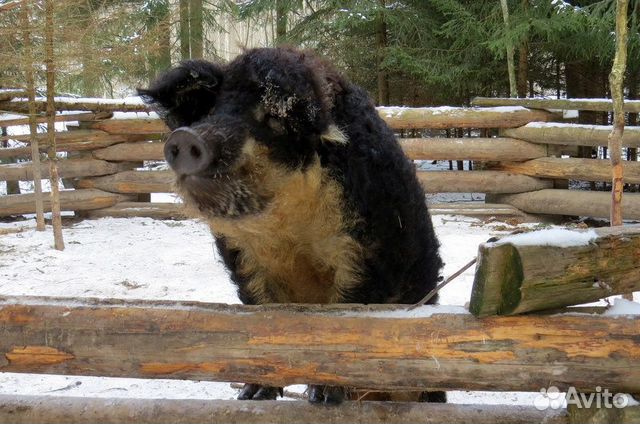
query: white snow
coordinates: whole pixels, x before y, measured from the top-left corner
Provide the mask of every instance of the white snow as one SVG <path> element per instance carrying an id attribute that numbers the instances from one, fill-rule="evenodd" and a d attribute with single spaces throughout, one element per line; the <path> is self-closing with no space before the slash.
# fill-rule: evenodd
<path id="1" fill-rule="evenodd" d="M 159 119 L 159 115 L 155 112 L 114 112 L 112 119 L 126 120 L 129 119 Z"/>
<path id="2" fill-rule="evenodd" d="M 640 303 L 620 298 L 616 298 L 613 305 L 604 312 L 604 315 L 612 316 L 627 315 L 640 315 Z"/>
<path id="3" fill-rule="evenodd" d="M 0 224 L 0 229 L 27 227 L 23 232 L 0 236 L 0 296 L 42 296 L 177 300 L 232 303 L 239 303 L 235 290 L 213 247 L 213 240 L 206 225 L 195 221 L 163 221 L 146 218 L 120 219 L 105 218 L 82 221 L 64 229 L 66 249 L 60 253 L 52 248 L 53 240 L 50 226 L 45 233 L 33 231 L 34 220 Z M 233 399 L 238 393 L 227 383 L 174 380 L 151 380 L 120 378 L 61 376 L 32 374 L 0 373 L 0 394 L 151 398 Z M 442 245 L 441 254 L 445 262 L 444 277 L 452 274 L 477 255 L 478 245 L 491 237 L 505 235 L 505 230 L 515 228 L 504 223 L 486 224 L 476 219 L 453 216 L 433 216 L 434 226 Z M 376 313 L 377 317 L 423 317 L 435 313 L 467 313 L 464 306 L 469 300 L 474 273 L 472 267 L 439 292 L 442 306 L 424 306 L 411 311 L 398 310 Z M 451 391 L 447 396 L 451 403 L 470 403 L 532 405 L 537 393 L 508 392 L 504 393 Z M 297 385 L 287 390 L 301 392 L 305 387 Z M 170 200 L 169 194 L 161 200 Z M 521 227 L 532 228 L 531 223 Z"/>
<path id="4" fill-rule="evenodd" d="M 491 244 L 495 245 L 512 244 L 518 246 L 530 246 L 537 245 L 541 246 L 568 247 L 587 245 L 598 237 L 597 233 L 593 230 L 581 231 L 575 231 L 559 228 L 548 229 L 512 235 L 505 237 Z"/>

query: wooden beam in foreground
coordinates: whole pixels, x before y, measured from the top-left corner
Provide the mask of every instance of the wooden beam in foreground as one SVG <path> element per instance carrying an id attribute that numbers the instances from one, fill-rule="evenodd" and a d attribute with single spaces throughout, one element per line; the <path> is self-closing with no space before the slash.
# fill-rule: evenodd
<path id="1" fill-rule="evenodd" d="M 618 226 L 585 231 L 547 230 L 506 237 L 495 242 L 481 244 L 479 251 L 479 259 L 470 304 L 470 311 L 478 316 L 516 314 L 592 302 L 608 296 L 640 291 L 640 225 Z"/>
<path id="2" fill-rule="evenodd" d="M 501 130 L 501 135 L 505 137 L 510 137 L 523 140 L 534 143 L 579 146 L 608 146 L 608 136 L 611 131 L 612 126 L 575 124 L 567 124 L 548 122 L 535 122 L 518 128 L 513 128 Z M 626 147 L 640 147 L 640 127 L 629 127 L 625 129 L 622 141 L 622 145 Z"/>
<path id="3" fill-rule="evenodd" d="M 268 305 L 260 306 L 226 305 L 184 302 L 4 297 L 0 299 L 0 372 L 17 372 L 149 378 L 163 378 L 250 382 L 281 386 L 306 383 L 351 386 L 365 389 L 396 390 L 446 389 L 535 391 L 553 385 L 562 389 L 573 385 L 578 391 L 595 391 L 598 386 L 625 393 L 640 393 L 640 316 L 618 317 L 586 315 L 525 316 L 476 318 L 461 307 L 427 306 L 407 312 L 406 305 Z"/>
<path id="4" fill-rule="evenodd" d="M 52 424 L 74 424 L 92 422 L 107 424 L 114 423 L 183 424 L 200 423 L 272 424 L 345 423 L 381 424 L 386 423 L 428 423 L 525 424 L 534 423 L 563 424 L 569 422 L 566 410 L 539 411 L 532 406 L 471 405 L 379 402 L 346 402 L 339 406 L 325 407 L 310 404 L 305 401 L 250 401 L 218 400 L 93 398 L 40 396 L 22 396 L 0 395 L 0 423 L 29 424 L 44 422 Z"/>
<path id="5" fill-rule="evenodd" d="M 84 190 L 65 190 L 60 192 L 61 209 L 65 211 L 88 210 L 106 208 L 114 205 L 120 202 L 131 200 L 130 196 L 111 193 L 93 189 L 86 189 Z M 0 196 L 0 216 L 14 215 L 35 213 L 35 196 L 32 192 L 28 194 L 20 194 Z M 45 211 L 51 211 L 51 206 L 49 196 L 45 196 L 43 200 Z"/>

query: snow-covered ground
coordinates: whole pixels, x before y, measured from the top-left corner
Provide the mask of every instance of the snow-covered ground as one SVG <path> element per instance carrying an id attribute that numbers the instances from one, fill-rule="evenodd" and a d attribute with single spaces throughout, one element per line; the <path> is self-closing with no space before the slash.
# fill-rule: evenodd
<path id="1" fill-rule="evenodd" d="M 0 236 L 0 296 L 13 295 L 189 300 L 212 302 L 239 303 L 235 290 L 213 249 L 213 240 L 206 226 L 196 221 L 155 220 L 146 218 L 124 219 L 105 218 L 96 220 L 85 220 L 64 228 L 66 248 L 63 252 L 54 250 L 51 231 L 35 232 L 33 220 L 0 224 L 0 228 L 29 227 L 24 231 Z M 152 380 L 0 373 L 0 394 L 87 396 L 109 397 L 234 399 L 238 391 L 227 383 L 168 380 Z M 434 216 L 433 221 L 442 245 L 441 252 L 446 265 L 442 274 L 449 276 L 475 257 L 478 245 L 491 237 L 506 234 L 516 228 L 504 223 L 484 223 L 475 219 L 455 216 Z M 537 393 L 449 392 L 450 402 L 532 405 Z M 441 291 L 441 304 L 464 305 L 469 300 L 474 271 L 473 267 Z M 288 390 L 303 391 L 305 386 L 293 386 Z"/>

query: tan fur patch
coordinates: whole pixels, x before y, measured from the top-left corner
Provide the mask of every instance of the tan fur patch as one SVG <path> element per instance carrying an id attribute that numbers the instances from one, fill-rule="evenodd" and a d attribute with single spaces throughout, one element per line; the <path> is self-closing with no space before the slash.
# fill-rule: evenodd
<path id="1" fill-rule="evenodd" d="M 259 303 L 335 303 L 341 300 L 345 292 L 359 282 L 358 264 L 363 254 L 363 248 L 346 232 L 355 219 L 345 215 L 342 190 L 339 184 L 330 177 L 317 160 L 305 171 L 285 169 L 269 160 L 265 148 L 252 143 L 243 153 L 249 157 L 242 170 L 253 179 L 255 190 L 272 200 L 262 213 L 234 219 L 209 218 L 208 222 L 214 234 L 225 237 L 230 248 L 238 248 L 241 252 L 239 272 L 246 275 L 253 275 L 248 288 Z"/>

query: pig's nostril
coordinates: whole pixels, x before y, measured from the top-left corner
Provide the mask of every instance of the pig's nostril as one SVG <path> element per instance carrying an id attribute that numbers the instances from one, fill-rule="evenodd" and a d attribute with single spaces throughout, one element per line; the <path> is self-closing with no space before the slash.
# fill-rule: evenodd
<path id="1" fill-rule="evenodd" d="M 170 155 L 172 158 L 176 158 L 178 156 L 179 152 L 179 147 L 176 145 L 171 145 L 169 151 Z"/>
<path id="2" fill-rule="evenodd" d="M 200 158 L 200 157 L 202 153 L 200 149 L 197 146 L 193 145 L 192 145 L 190 149 L 190 153 L 192 157 L 196 159 Z"/>

